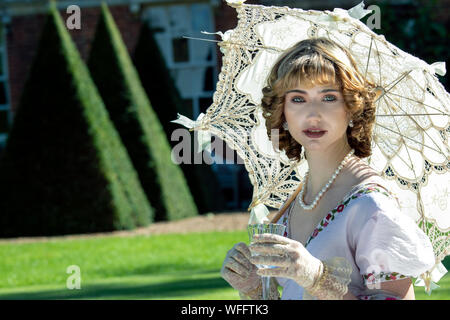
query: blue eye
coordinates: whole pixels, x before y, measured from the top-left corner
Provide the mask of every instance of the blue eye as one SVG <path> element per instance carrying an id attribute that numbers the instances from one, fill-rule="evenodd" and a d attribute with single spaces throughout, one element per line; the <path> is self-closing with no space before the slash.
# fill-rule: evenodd
<path id="1" fill-rule="evenodd" d="M 301 97 L 299 96 L 294 96 L 296 97 L 291 98 L 291 102 L 296 103 L 301 103 L 306 101 Z M 329 102 L 333 102 L 337 100 L 337 98 L 333 95 L 326 95 L 324 98 L 325 101 Z"/>
<path id="2" fill-rule="evenodd" d="M 299 97 L 295 97 L 291 99 L 292 102 L 297 103 L 304 101 L 303 98 Z"/>
<path id="3" fill-rule="evenodd" d="M 325 97 L 326 101 L 335 101 L 336 99 L 336 97 L 332 95 L 328 95 L 326 96 Z M 326 99 L 327 98 L 332 98 L 332 100 Z"/>

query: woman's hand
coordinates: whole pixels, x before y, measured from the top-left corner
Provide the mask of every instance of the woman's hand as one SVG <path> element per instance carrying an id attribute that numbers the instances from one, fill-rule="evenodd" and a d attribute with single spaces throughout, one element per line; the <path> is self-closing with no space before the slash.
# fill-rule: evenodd
<path id="1" fill-rule="evenodd" d="M 261 284 L 261 278 L 256 274 L 257 268 L 249 260 L 251 256 L 248 246 L 245 243 L 241 242 L 235 245 L 232 249 L 228 251 L 221 270 L 221 276 L 235 289 L 247 295 L 254 297 L 258 295 L 258 289 Z"/>
<path id="2" fill-rule="evenodd" d="M 312 287 L 322 271 L 322 262 L 310 254 L 300 242 L 288 238 L 273 234 L 261 234 L 259 235 L 254 235 L 252 243 L 249 248 L 253 256 L 249 260 L 254 264 L 259 264 L 278 267 L 276 268 L 270 268 L 258 269 L 257 275 L 264 276 L 291 278 L 301 286 L 307 289 Z"/>

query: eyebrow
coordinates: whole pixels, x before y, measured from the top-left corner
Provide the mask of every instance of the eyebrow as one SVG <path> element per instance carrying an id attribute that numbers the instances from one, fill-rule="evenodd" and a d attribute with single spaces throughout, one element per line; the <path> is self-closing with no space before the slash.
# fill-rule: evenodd
<path id="1" fill-rule="evenodd" d="M 295 92 L 303 94 L 307 94 L 307 92 L 302 90 L 294 89 L 292 90 L 290 90 L 285 93 L 287 94 L 293 92 Z M 333 89 L 325 89 L 320 92 L 320 93 L 331 92 L 339 92 L 339 90 Z"/>

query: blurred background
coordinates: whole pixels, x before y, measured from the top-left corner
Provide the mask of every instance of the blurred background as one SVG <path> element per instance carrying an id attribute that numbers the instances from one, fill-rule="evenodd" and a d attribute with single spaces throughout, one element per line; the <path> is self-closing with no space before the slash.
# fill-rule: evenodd
<path id="1" fill-rule="evenodd" d="M 175 165 L 171 160 L 171 150 L 180 142 L 171 140 L 173 130 L 184 127 L 170 122 L 179 113 L 194 120 L 210 106 L 222 63 L 222 55 L 215 42 L 188 39 L 184 37 L 220 40 L 218 36 L 204 34 L 200 31 L 215 32 L 233 29 L 237 22 L 236 11 L 221 0 L 68 0 L 0 0 L 0 238 L 60 235 L 127 230 L 148 226 L 155 222 L 175 221 L 208 214 L 246 212 L 252 197 L 252 187 L 245 169 L 237 154 L 225 146 L 210 155 L 214 163 Z M 365 7 L 376 4 L 381 10 L 380 28 L 372 31 L 384 35 L 388 41 L 430 63 L 449 60 L 449 0 L 431 1 L 393 0 L 389 1 L 365 1 Z M 245 3 L 331 11 L 336 7 L 347 9 L 357 5 L 360 1 L 305 0 L 301 1 L 249 1 Z M 14 263 L 3 259 L 0 270 L 11 276 L 5 280 L 9 287 L 29 285 L 37 280 L 15 280 L 11 273 Z M 214 284 L 226 288 L 216 274 L 222 258 L 220 254 L 218 259 L 205 263 L 213 270 Z M 146 263 L 137 275 L 159 272 L 164 268 Z M 221 254 L 238 239 L 227 234 Z M 23 251 L 16 246 L 4 246 L 4 256 Z M 440 79 L 449 92 L 448 73 Z M 195 157 L 193 133 L 191 139 L 191 163 Z M 237 298 L 229 290 L 225 297 Z M 38 259 L 29 255 L 24 261 Z"/>
<path id="2" fill-rule="evenodd" d="M 158 98 L 149 99 L 167 133 L 181 126 L 166 122 L 176 118 L 176 111 L 194 120 L 211 105 L 222 57 L 216 43 L 187 39 L 182 36 L 216 39 L 220 37 L 202 34 L 201 31 L 216 32 L 234 28 L 237 20 L 234 10 L 221 0 L 202 1 L 156 0 L 108 0 L 107 3 L 130 56 L 134 56 L 144 24 L 150 28 L 171 79 L 181 99 L 183 107 L 163 115 L 157 112 L 165 107 L 152 102 Z M 0 25 L 0 150 L 3 151 L 19 105 L 27 77 L 37 52 L 49 1 L 35 0 L 3 0 L 0 5 L 1 20 Z M 375 4 L 381 8 L 381 28 L 373 30 L 384 35 L 392 42 L 404 50 L 415 54 L 429 63 L 448 60 L 449 0 L 433 1 L 365 1 L 366 7 Z M 217 183 L 210 184 L 217 200 L 213 205 L 203 198 L 210 196 L 205 192 L 193 195 L 201 213 L 230 210 L 246 210 L 251 201 L 252 187 L 242 164 L 238 164 L 237 155 L 233 151 L 224 149 L 213 156 L 223 159 L 224 164 L 213 163 L 209 168 L 203 168 Z M 64 21 L 72 15 L 65 11 L 72 4 L 81 8 L 81 28 L 68 31 L 83 60 L 87 61 L 91 50 L 96 28 L 101 12 L 100 1 L 90 0 L 56 2 Z M 335 7 L 350 8 L 360 1 L 332 1 L 328 0 L 302 1 L 261 1 L 246 2 L 268 5 L 283 5 L 305 9 L 330 10 Z M 151 76 L 153 70 L 136 65 L 142 77 Z M 189 187 L 195 186 L 196 177 L 188 176 Z M 170 93 L 159 90 L 161 100 Z M 447 75 L 441 80 L 448 88 Z M 223 158 L 228 153 L 228 159 Z"/>

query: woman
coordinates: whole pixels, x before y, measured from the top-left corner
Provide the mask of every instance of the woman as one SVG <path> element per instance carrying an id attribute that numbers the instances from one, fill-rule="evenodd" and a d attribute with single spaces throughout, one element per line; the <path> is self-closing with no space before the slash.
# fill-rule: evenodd
<path id="1" fill-rule="evenodd" d="M 271 299 L 279 298 L 276 282 L 283 287 L 282 299 L 414 299 L 414 292 L 410 277 L 416 277 L 434 265 L 434 255 L 430 241 L 414 222 L 399 211 L 397 199 L 383 184 L 384 180 L 360 159 L 371 155 L 371 139 L 375 116 L 375 86 L 364 78 L 358 70 L 354 60 L 346 49 L 326 38 L 303 40 L 285 52 L 273 67 L 268 79 L 268 84 L 263 90 L 262 106 L 268 134 L 272 141 L 278 139 L 279 149 L 285 151 L 287 156 L 297 160 L 306 159 L 309 167 L 301 190 L 279 221 L 287 226 L 285 237 L 267 234 L 256 236 L 249 248 L 245 243 L 236 244 L 228 253 L 221 271 L 222 277 L 238 290 L 242 298 L 260 299 L 261 295 L 261 276 L 272 276 Z M 278 268 L 256 270 L 255 264 L 273 265 Z M 279 136 L 270 137 L 271 129 L 280 129 Z"/>

